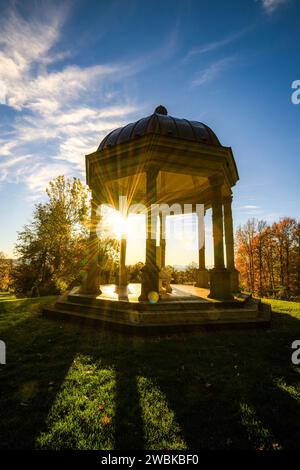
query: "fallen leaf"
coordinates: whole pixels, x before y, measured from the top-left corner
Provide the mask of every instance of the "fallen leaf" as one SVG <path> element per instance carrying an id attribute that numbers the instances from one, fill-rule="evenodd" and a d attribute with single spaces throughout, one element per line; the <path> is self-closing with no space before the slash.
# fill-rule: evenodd
<path id="1" fill-rule="evenodd" d="M 105 415 L 102 419 L 102 422 L 104 426 L 107 426 L 111 424 L 111 418 L 109 416 Z"/>

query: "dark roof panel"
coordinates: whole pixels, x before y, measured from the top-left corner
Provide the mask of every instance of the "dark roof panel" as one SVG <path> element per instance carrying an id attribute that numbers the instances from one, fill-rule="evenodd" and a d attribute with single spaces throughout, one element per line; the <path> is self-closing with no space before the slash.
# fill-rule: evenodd
<path id="1" fill-rule="evenodd" d="M 203 123 L 195 121 L 190 121 L 183 119 L 175 118 L 166 114 L 167 111 L 162 107 L 165 112 L 161 115 L 158 111 L 147 117 L 141 119 L 134 123 L 130 123 L 124 127 L 114 130 L 105 137 L 100 144 L 98 150 L 102 150 L 106 148 L 121 144 L 142 136 L 150 134 L 162 135 L 190 141 L 208 144 L 208 145 L 221 146 L 221 145 L 217 137 L 211 129 Z M 160 109 L 159 106 L 156 111 Z"/>

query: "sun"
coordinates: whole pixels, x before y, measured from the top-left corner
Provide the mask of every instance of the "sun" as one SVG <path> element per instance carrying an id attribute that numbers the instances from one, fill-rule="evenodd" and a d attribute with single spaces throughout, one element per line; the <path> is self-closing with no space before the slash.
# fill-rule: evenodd
<path id="1" fill-rule="evenodd" d="M 104 238 L 112 238 L 118 240 L 125 236 L 125 237 L 130 239 L 134 242 L 141 241 L 145 241 L 145 218 L 143 214 L 137 214 L 135 213 L 129 214 L 127 218 L 123 217 L 121 213 L 112 207 L 110 206 L 103 206 L 103 209 L 101 209 L 101 220 L 100 225 L 101 229 L 101 233 Z"/>
<path id="2" fill-rule="evenodd" d="M 122 236 L 128 233 L 128 220 L 123 217 L 121 213 L 112 207 L 104 206 L 102 211 L 101 230 L 107 237 L 112 238 L 119 240 L 123 237 Z"/>

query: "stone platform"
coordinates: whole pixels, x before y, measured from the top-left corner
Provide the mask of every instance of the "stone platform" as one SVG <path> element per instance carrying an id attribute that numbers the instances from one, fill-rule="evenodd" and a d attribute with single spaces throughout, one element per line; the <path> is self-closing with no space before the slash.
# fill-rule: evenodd
<path id="1" fill-rule="evenodd" d="M 155 304 L 137 301 L 140 291 L 140 284 L 130 284 L 128 300 L 118 300 L 114 285 L 101 286 L 102 294 L 98 296 L 80 294 L 78 287 L 58 299 L 55 303 L 44 308 L 43 315 L 52 318 L 58 318 L 68 320 L 76 320 L 84 324 L 91 323 L 100 326 L 138 334 L 151 333 L 149 334 L 189 331 L 201 328 L 214 327 L 250 327 L 269 326 L 271 319 L 271 311 L 270 306 L 248 295 L 242 294 L 235 296 L 233 300 L 223 301 L 208 299 L 209 290 L 183 285 L 172 285 L 172 294 L 163 294 L 160 301 Z"/>

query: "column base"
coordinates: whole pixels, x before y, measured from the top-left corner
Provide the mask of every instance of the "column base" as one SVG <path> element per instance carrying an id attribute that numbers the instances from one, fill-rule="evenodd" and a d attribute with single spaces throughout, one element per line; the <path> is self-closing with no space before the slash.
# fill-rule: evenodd
<path id="1" fill-rule="evenodd" d="M 115 291 L 118 295 L 118 299 L 121 300 L 128 300 L 128 293 L 129 293 L 128 289 L 128 285 L 123 285 L 119 286 L 116 286 L 116 290 Z"/>
<path id="2" fill-rule="evenodd" d="M 93 272 L 88 272 L 80 287 L 80 293 L 88 295 L 95 295 L 97 296 L 102 294 L 102 292 L 100 286 L 100 273 L 95 271 Z"/>
<path id="3" fill-rule="evenodd" d="M 170 284 L 171 280 L 171 276 L 168 271 L 165 267 L 162 267 L 159 274 L 160 285 L 159 286 L 159 292 L 163 294 L 166 293 L 172 293 L 172 288 Z"/>
<path id="4" fill-rule="evenodd" d="M 140 301 L 148 301 L 148 294 L 151 292 L 155 292 L 159 295 L 160 286 L 160 282 L 159 275 L 160 271 L 159 267 L 155 265 L 150 267 L 146 265 L 141 269 L 142 277 L 141 290 L 141 294 L 138 299 Z"/>
<path id="5" fill-rule="evenodd" d="M 210 293 L 207 297 L 215 299 L 228 300 L 233 299 L 231 292 L 231 281 L 230 283 L 231 278 L 230 271 L 225 268 L 215 268 L 210 271 Z"/>
<path id="6" fill-rule="evenodd" d="M 120 286 L 116 284 L 115 287 L 115 291 L 114 291 L 118 296 L 118 300 L 128 300 L 128 295 L 130 292 L 128 288 L 128 285 L 124 285 Z"/>
<path id="7" fill-rule="evenodd" d="M 239 292 L 240 291 L 239 286 L 239 271 L 236 269 L 234 268 L 229 270 L 230 272 L 231 293 Z"/>
<path id="8" fill-rule="evenodd" d="M 195 287 L 204 288 L 208 288 L 209 280 L 209 274 L 207 269 L 203 268 L 199 268 L 197 274 L 197 278 L 196 282 Z"/>

